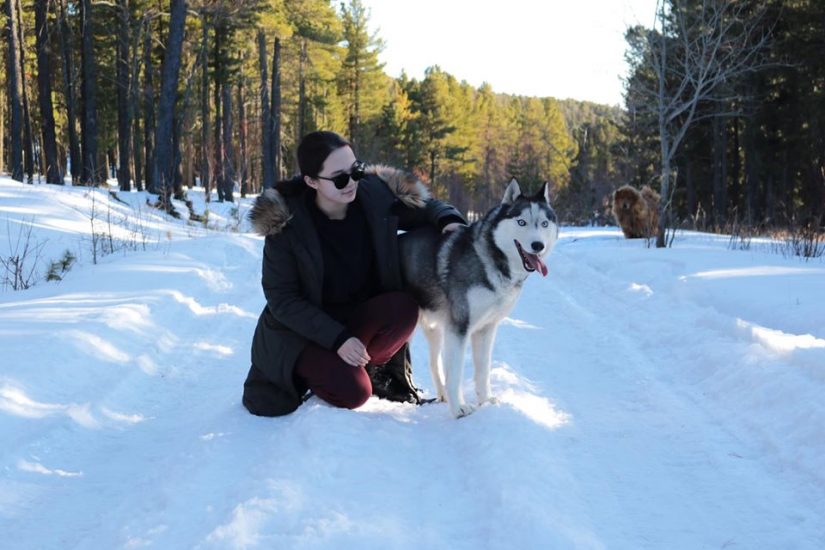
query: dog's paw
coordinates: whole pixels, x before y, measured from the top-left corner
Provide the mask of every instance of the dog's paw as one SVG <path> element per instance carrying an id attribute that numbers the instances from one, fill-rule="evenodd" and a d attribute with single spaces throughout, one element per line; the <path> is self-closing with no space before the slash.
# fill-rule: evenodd
<path id="1" fill-rule="evenodd" d="M 483 397 L 479 396 L 479 405 L 483 405 L 488 403 L 494 405 L 500 405 L 501 403 L 500 399 L 494 396 L 490 395 L 490 396 Z"/>
<path id="2" fill-rule="evenodd" d="M 467 403 L 463 403 L 456 406 L 451 406 L 451 411 L 453 415 L 456 419 L 461 418 L 467 416 L 471 414 L 476 411 L 476 406 Z"/>

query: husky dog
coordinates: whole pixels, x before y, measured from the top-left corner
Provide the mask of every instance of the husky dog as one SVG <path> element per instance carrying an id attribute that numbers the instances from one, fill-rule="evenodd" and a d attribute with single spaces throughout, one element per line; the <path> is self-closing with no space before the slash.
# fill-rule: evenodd
<path id="1" fill-rule="evenodd" d="M 534 196 L 524 197 L 517 180 L 513 179 L 508 185 L 501 203 L 476 222 L 443 235 L 432 229 L 415 230 L 399 237 L 402 273 L 406 289 L 414 295 L 421 309 L 419 323 L 429 344 L 430 354 L 430 368 L 438 400 L 448 402 L 452 414 L 457 418 L 471 414 L 476 406 L 465 403 L 461 387 L 464 360 L 468 337 L 472 343 L 476 391 L 479 404 L 499 402 L 490 391 L 490 365 L 492 348 L 498 324 L 507 316 L 520 294 L 524 281 L 535 270 L 546 276 L 548 271 L 543 259 L 554 247 L 559 232 L 555 213 L 550 203 L 548 183 Z M 442 347 L 445 382 L 441 378 L 439 366 Z"/>

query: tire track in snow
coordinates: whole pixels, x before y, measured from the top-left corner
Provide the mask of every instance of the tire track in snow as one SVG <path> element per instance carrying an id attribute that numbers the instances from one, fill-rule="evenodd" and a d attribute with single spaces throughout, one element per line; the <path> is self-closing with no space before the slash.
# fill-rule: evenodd
<path id="1" fill-rule="evenodd" d="M 815 502 L 821 502 L 825 493 L 825 474 L 821 467 L 825 457 L 821 436 L 825 431 L 825 403 L 821 398 L 823 390 L 821 360 L 824 356 L 820 339 L 772 331 L 719 311 L 713 306 L 695 302 L 693 294 L 684 289 L 686 268 L 681 261 L 671 262 L 675 266 L 662 281 L 654 279 L 646 294 L 632 291 L 638 285 L 632 280 L 615 279 L 606 275 L 603 263 L 589 251 L 579 256 L 579 264 L 589 275 L 580 279 L 594 281 L 590 295 L 598 295 L 598 289 L 605 289 L 598 303 L 590 302 L 593 308 L 607 308 L 612 318 L 624 318 L 633 345 L 655 359 L 652 375 L 708 413 L 715 422 L 750 444 L 771 473 L 783 472 L 804 496 Z M 671 251 L 646 251 L 663 255 L 667 263 Z M 800 344 L 812 346 L 801 350 Z M 644 276 L 643 269 L 636 276 Z M 589 265 L 595 259 L 595 266 Z"/>
<path id="2" fill-rule="evenodd" d="M 646 293 L 631 293 L 628 281 L 615 281 L 587 265 L 570 246 L 557 251 L 549 281 L 536 281 L 548 312 L 547 333 L 532 336 L 548 340 L 547 370 L 532 367 L 527 377 L 542 380 L 557 401 L 573 415 L 573 429 L 583 430 L 572 438 L 570 452 L 586 452 L 570 461 L 594 502 L 595 524 L 614 526 L 606 541 L 633 541 L 628 547 L 673 547 L 678 539 L 683 547 L 715 546 L 730 540 L 762 547 L 816 547 L 825 530 L 818 518 L 822 508 L 798 485 L 789 491 L 779 482 L 767 481 L 776 473 L 754 445 L 731 431 L 732 426 L 718 427 L 718 419 L 674 373 L 662 377 L 662 372 L 680 370 L 678 336 L 694 329 L 688 323 L 674 329 L 670 318 L 650 309 L 670 306 L 674 315 L 684 304 L 649 299 Z M 528 344 L 517 333 L 505 353 Z M 811 509 L 790 513 L 800 499 L 811 505 Z M 678 324 L 691 320 L 677 314 L 671 319 Z M 763 505 L 762 501 L 784 503 L 773 508 Z M 776 540 L 777 546 L 765 545 L 766 540 Z M 681 532 L 683 538 L 666 540 Z M 656 331 L 665 332 L 658 342 Z"/>

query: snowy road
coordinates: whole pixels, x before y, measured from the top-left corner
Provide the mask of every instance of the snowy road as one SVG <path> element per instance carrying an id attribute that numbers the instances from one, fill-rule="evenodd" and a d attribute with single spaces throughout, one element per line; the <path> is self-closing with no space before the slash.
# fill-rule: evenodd
<path id="1" fill-rule="evenodd" d="M 727 251 L 724 240 L 688 234 L 671 250 L 657 251 L 622 239 L 616 230 L 568 230 L 548 262 L 548 278 L 531 277 L 510 319 L 500 329 L 494 352 L 493 388 L 504 401 L 456 422 L 443 404 L 416 407 L 371 399 L 360 411 L 335 410 L 313 398 L 292 415 L 277 419 L 254 418 L 239 405 L 250 340 L 263 300 L 259 285 L 261 239 L 227 233 L 173 243 L 167 250 L 109 258 L 98 266 L 83 266 L 61 283 L 0 295 L 0 441 L 0 530 L 15 549 L 205 548 L 662 549 L 820 549 L 825 547 L 825 372 L 825 263 L 804 263 L 765 253 Z M 424 338 L 417 333 L 412 344 L 417 383 L 431 393 Z M 468 357 L 466 391 L 472 395 Z"/>

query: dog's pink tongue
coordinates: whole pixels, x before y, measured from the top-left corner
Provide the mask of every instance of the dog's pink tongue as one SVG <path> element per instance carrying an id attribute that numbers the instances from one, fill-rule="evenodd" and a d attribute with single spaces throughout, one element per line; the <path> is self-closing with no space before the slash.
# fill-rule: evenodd
<path id="1" fill-rule="evenodd" d="M 548 273 L 548 269 L 546 265 L 542 262 L 541 258 L 537 256 L 535 256 L 535 261 L 537 270 L 541 273 L 543 277 L 546 277 Z"/>
<path id="2" fill-rule="evenodd" d="M 525 256 L 527 259 L 527 261 L 533 269 L 540 272 L 542 276 L 546 276 L 548 272 L 548 267 L 544 264 L 539 256 L 534 254 L 526 253 Z"/>

